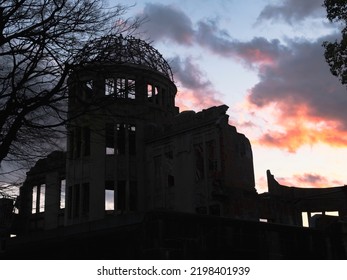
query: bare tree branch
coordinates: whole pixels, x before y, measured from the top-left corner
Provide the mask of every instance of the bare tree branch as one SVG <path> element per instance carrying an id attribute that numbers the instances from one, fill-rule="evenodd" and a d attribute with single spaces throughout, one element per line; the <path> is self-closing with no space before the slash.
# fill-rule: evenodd
<path id="1" fill-rule="evenodd" d="M 3 162 L 24 162 L 34 160 L 52 150 L 52 145 L 59 145 L 65 131 L 64 125 L 68 121 L 67 108 L 68 91 L 67 86 L 67 78 L 71 71 L 74 59 L 87 42 L 104 35 L 112 34 L 116 35 L 124 33 L 126 35 L 134 33 L 143 20 L 137 19 L 123 18 L 130 7 L 119 5 L 112 7 L 106 7 L 103 0 L 0 0 L 0 169 Z"/>

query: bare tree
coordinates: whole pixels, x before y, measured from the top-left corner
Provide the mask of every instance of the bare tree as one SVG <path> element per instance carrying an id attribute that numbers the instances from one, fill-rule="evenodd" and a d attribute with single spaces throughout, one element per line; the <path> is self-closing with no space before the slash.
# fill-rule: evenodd
<path id="1" fill-rule="evenodd" d="M 45 148 L 61 144 L 60 137 L 67 119 L 66 109 L 67 91 L 66 80 L 72 68 L 74 58 L 88 41 L 106 34 L 128 34 L 136 30 L 142 20 L 122 19 L 130 7 L 119 5 L 112 7 L 106 8 L 102 0 L 0 0 L 0 163 L 2 167 L 7 161 L 18 162 L 36 159 L 44 154 Z"/>

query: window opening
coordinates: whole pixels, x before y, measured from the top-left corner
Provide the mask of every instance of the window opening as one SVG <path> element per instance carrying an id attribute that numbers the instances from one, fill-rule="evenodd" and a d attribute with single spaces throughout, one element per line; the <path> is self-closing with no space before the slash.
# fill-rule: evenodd
<path id="1" fill-rule="evenodd" d="M 38 196 L 37 192 L 38 188 L 39 187 L 35 186 L 32 189 L 32 212 L 33 214 L 36 213 L 37 205 L 37 194 Z"/>
<path id="2" fill-rule="evenodd" d="M 65 201 L 66 185 L 66 181 L 64 178 L 62 181 L 61 179 L 60 186 L 60 209 L 64 209 L 65 207 Z"/>
<path id="3" fill-rule="evenodd" d="M 337 216 L 338 217 L 339 215 L 339 211 L 327 211 L 326 210 L 325 215 L 330 216 Z"/>
<path id="4" fill-rule="evenodd" d="M 114 182 L 112 181 L 106 181 L 105 184 L 105 210 L 115 210 L 114 195 Z"/>
<path id="5" fill-rule="evenodd" d="M 118 155 L 123 154 L 125 154 L 125 124 L 117 124 L 117 153 Z"/>
<path id="6" fill-rule="evenodd" d="M 36 186 L 35 185 L 32 189 L 32 212 L 33 214 L 36 213 L 44 212 L 45 210 L 45 197 L 46 185 L 44 184 Z"/>
<path id="7" fill-rule="evenodd" d="M 106 123 L 105 131 L 106 149 L 106 155 L 114 155 L 115 153 L 114 135 L 114 126 L 112 123 L 108 123 L 107 125 Z"/>
<path id="8" fill-rule="evenodd" d="M 135 80 L 128 79 L 127 82 L 127 94 L 129 99 L 135 99 L 136 95 L 135 90 Z"/>
<path id="9" fill-rule="evenodd" d="M 147 87 L 147 95 L 150 102 L 153 102 L 155 93 L 154 92 L 154 86 L 150 84 L 148 84 Z"/>
<path id="10" fill-rule="evenodd" d="M 116 90 L 117 98 L 126 98 L 126 80 L 123 78 L 117 78 L 116 81 Z"/>
<path id="11" fill-rule="evenodd" d="M 168 181 L 168 187 L 174 187 L 175 183 L 175 179 L 173 175 L 168 175 L 168 179 L 167 177 Z"/>
<path id="12" fill-rule="evenodd" d="M 39 212 L 44 212 L 45 210 L 45 198 L 46 186 L 45 184 L 41 184 L 39 188 L 40 192 L 39 196 L 38 200 L 39 198 Z"/>
<path id="13" fill-rule="evenodd" d="M 115 92 L 115 82 L 113 78 L 109 78 L 105 79 L 105 94 L 106 96 L 113 95 Z"/>
<path id="14" fill-rule="evenodd" d="M 128 126 L 129 140 L 129 154 L 131 155 L 135 155 L 136 153 L 136 126 L 134 125 L 130 125 Z"/>
<path id="15" fill-rule="evenodd" d="M 308 213 L 306 212 L 302 212 L 302 226 L 304 227 L 308 227 L 309 225 Z"/>

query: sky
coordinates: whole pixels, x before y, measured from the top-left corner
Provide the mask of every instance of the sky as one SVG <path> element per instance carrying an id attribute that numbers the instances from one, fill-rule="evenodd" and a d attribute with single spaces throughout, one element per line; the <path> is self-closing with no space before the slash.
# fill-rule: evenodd
<path id="1" fill-rule="evenodd" d="M 266 170 L 270 170 L 281 184 L 300 187 L 331 187 L 347 184 L 347 96 L 346 87 L 341 85 L 338 79 L 330 74 L 329 68 L 324 59 L 324 49 L 321 43 L 339 38 L 339 25 L 330 23 L 326 18 L 326 13 L 321 0 L 162 0 L 137 0 L 126 16 L 140 16 L 146 19 L 139 31 L 141 37 L 147 39 L 170 63 L 178 90 L 175 102 L 181 111 L 188 110 L 200 111 L 209 107 L 224 104 L 228 106 L 229 123 L 237 128 L 238 132 L 245 134 L 251 142 L 252 146 L 257 191 L 262 192 L 267 191 Z M 110 4 L 133 4 L 128 0 L 109 0 Z"/>

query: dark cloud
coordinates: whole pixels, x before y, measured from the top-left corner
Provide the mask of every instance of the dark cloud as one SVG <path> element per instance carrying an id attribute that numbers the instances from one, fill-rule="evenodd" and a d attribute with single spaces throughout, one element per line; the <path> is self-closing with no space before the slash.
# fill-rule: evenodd
<path id="1" fill-rule="evenodd" d="M 186 110 L 192 108 L 192 107 L 199 110 L 204 108 L 218 105 L 222 104 L 218 97 L 219 93 L 213 88 L 212 84 L 205 76 L 199 67 L 194 61 L 193 58 L 189 57 L 182 59 L 179 55 L 169 60 L 174 74 L 175 78 L 182 87 L 178 94 L 177 103 L 182 110 Z"/>
<path id="2" fill-rule="evenodd" d="M 315 185 L 323 183 L 324 185 L 327 181 L 327 179 L 325 177 L 318 174 L 305 173 L 305 174 L 298 176 L 297 175 L 297 180 L 303 183 L 311 185 Z"/>
<path id="3" fill-rule="evenodd" d="M 184 12 L 174 6 L 158 4 L 153 4 L 147 3 L 145 7 L 141 16 L 146 18 L 146 22 L 141 26 L 141 31 L 145 32 L 146 36 L 149 36 L 149 40 L 166 39 L 170 39 L 180 44 L 187 45 L 192 44 L 194 33 L 191 20 L 189 18 Z"/>
<path id="4" fill-rule="evenodd" d="M 336 77 L 332 76 L 323 55 L 324 50 L 321 43 L 328 38 L 322 38 L 314 42 L 302 41 L 298 42 L 294 41 L 290 42 L 288 46 L 282 48 L 281 55 L 278 56 L 276 63 L 262 67 L 259 73 L 260 82 L 252 88 L 249 101 L 259 107 L 261 107 L 271 104 L 282 104 L 281 109 L 284 114 L 290 114 L 294 116 L 298 113 L 304 113 L 299 110 L 301 105 L 305 105 L 306 113 L 313 117 L 325 118 L 343 123 L 346 130 L 347 128 L 347 110 L 345 110 L 347 103 L 347 97 L 346 88 L 342 86 Z"/>
<path id="5" fill-rule="evenodd" d="M 211 82 L 207 80 L 197 64 L 194 63 L 192 58 L 190 57 L 182 59 L 178 56 L 170 59 L 170 64 L 174 75 L 181 83 L 185 87 L 189 89 L 203 89 L 207 87 L 211 86 Z"/>
<path id="6" fill-rule="evenodd" d="M 280 50 L 280 43 L 278 40 L 268 41 L 266 39 L 258 37 L 249 42 L 244 43 L 233 39 L 226 30 L 221 29 L 216 20 L 211 20 L 199 21 L 195 28 L 187 15 L 181 10 L 170 5 L 154 4 L 146 4 L 143 14 L 148 20 L 141 28 L 151 40 L 168 39 L 178 44 L 185 45 L 191 45 L 196 44 L 208 50 L 214 54 L 224 57 L 230 57 L 240 59 L 245 62 L 250 66 L 267 63 L 271 63 L 279 54 Z"/>
<path id="7" fill-rule="evenodd" d="M 343 182 L 336 180 L 331 180 L 328 178 L 319 174 L 313 173 L 305 173 L 301 174 L 295 174 L 290 178 L 278 178 L 278 180 L 281 184 L 290 186 L 301 187 L 318 187 L 323 188 L 336 186 L 343 185 Z"/>
<path id="8" fill-rule="evenodd" d="M 257 37 L 252 40 L 252 41 L 244 43 L 232 39 L 224 32 L 219 30 L 215 22 L 211 21 L 205 22 L 200 21 L 198 24 L 198 29 L 196 33 L 196 39 L 199 44 L 215 54 L 225 57 L 232 57 L 243 60 L 245 62 L 250 65 L 262 63 L 269 63 L 273 60 L 274 56 L 277 56 L 279 52 L 279 48 L 280 44 L 278 40 L 274 40 L 270 42 L 263 38 Z"/>
<path id="9" fill-rule="evenodd" d="M 268 40 L 259 36 L 247 42 L 241 42 L 234 39 L 224 30 L 220 29 L 216 20 L 208 20 L 200 21 L 194 26 L 187 16 L 183 11 L 173 7 L 157 4 L 147 4 L 144 11 L 148 16 L 151 29 L 150 34 L 153 39 L 165 38 L 182 45 L 199 45 L 214 54 L 226 58 L 231 58 L 253 69 L 258 72 L 259 82 L 249 91 L 248 102 L 255 110 L 273 108 L 272 117 L 272 128 L 276 125 L 279 131 L 269 129 L 258 141 L 262 144 L 282 148 L 286 148 L 294 153 L 301 145 L 321 142 L 341 146 L 347 146 L 347 95 L 346 90 L 330 72 L 327 64 L 324 59 L 324 50 L 321 43 L 325 40 L 332 41 L 333 37 L 325 37 L 315 41 L 297 40 L 287 40 L 285 45 L 278 40 Z M 189 95 L 195 107 L 200 101 L 206 105 L 219 101 L 211 84 L 191 58 L 182 59 L 177 57 L 171 61 L 176 77 L 184 88 L 190 90 Z M 262 13 L 262 18 L 269 18 L 277 13 L 282 17 L 288 20 L 300 20 L 319 11 L 320 4 L 316 1 L 289 0 L 278 6 L 267 6 Z"/>
<path id="10" fill-rule="evenodd" d="M 309 17 L 316 16 L 324 16 L 324 8 L 322 7 L 323 1 L 317 0 L 283 0 L 281 4 L 275 5 L 268 5 L 263 9 L 258 18 L 258 20 L 276 20 L 280 19 L 291 24 L 295 22 L 304 20 Z"/>
<path id="11" fill-rule="evenodd" d="M 347 95 L 346 88 L 340 84 L 337 78 L 331 75 L 328 65 L 324 60 L 322 42 L 332 38 L 324 37 L 314 42 L 304 41 L 290 41 L 287 46 L 282 46 L 280 53 L 274 63 L 260 67 L 258 74 L 260 80 L 250 91 L 248 102 L 257 108 L 273 108 L 274 125 L 281 126 L 281 131 L 269 129 L 259 141 L 264 145 L 286 148 L 293 153 L 303 144 L 315 144 L 321 142 L 336 146 L 347 146 Z"/>

